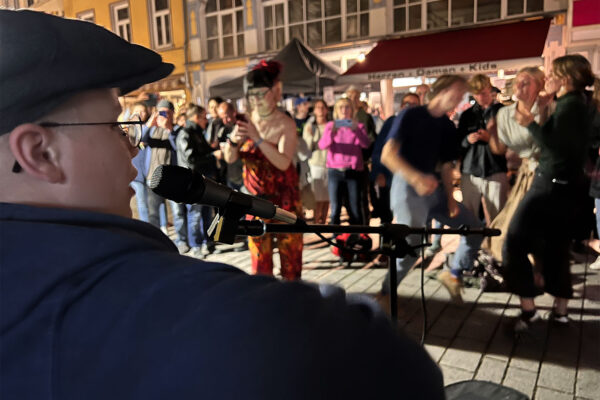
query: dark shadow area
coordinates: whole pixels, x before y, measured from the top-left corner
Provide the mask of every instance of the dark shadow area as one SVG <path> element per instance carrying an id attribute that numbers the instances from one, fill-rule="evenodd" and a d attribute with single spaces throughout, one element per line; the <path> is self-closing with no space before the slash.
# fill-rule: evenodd
<path id="1" fill-rule="evenodd" d="M 548 321 L 546 316 L 548 308 L 538 307 L 543 318 L 532 324 L 529 330 L 520 334 L 515 334 L 514 329 L 516 318 L 505 315 L 506 310 L 514 309 L 519 306 L 497 302 L 481 304 L 468 302 L 461 306 L 446 301 L 428 298 L 426 302 L 428 314 L 428 328 L 425 344 L 474 352 L 482 354 L 514 357 L 541 362 L 551 360 L 556 364 L 571 368 L 576 368 L 579 354 L 586 352 L 586 347 L 580 347 L 582 333 L 598 329 L 599 320 L 573 321 L 566 325 Z M 421 337 L 423 316 L 421 308 L 419 290 L 414 296 L 398 296 L 399 325 L 409 336 L 418 341 Z M 572 307 L 570 312 L 579 319 L 579 313 L 586 315 L 595 315 L 594 310 L 582 310 Z"/>

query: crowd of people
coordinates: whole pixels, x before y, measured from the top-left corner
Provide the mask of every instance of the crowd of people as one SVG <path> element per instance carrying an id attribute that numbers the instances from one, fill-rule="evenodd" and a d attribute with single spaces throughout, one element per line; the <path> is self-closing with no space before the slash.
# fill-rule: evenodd
<path id="1" fill-rule="evenodd" d="M 571 248 L 591 233 L 586 227 L 593 214 L 586 199 L 591 177 L 597 179 L 597 173 L 586 173 L 586 168 L 597 164 L 598 142 L 599 88 L 587 59 L 579 55 L 569 55 L 555 59 L 547 76 L 537 67 L 525 67 L 518 72 L 514 84 L 516 101 L 506 107 L 494 99 L 490 78 L 476 74 L 467 81 L 457 76 L 442 76 L 432 85 L 427 105 L 403 110 L 390 124 L 381 157 L 382 163 L 392 172 L 391 205 L 396 222 L 421 227 L 432 218 L 451 228 L 466 225 L 473 227 L 488 226 L 501 229 L 503 234 L 482 244 L 482 238 L 477 236 L 461 237 L 458 249 L 446 262 L 446 267 L 437 277 L 457 302 L 462 302 L 462 272 L 471 270 L 478 253 L 483 250 L 500 261 L 507 288 L 521 298 L 521 314 L 515 325 L 517 331 L 527 330 L 531 322 L 540 318 L 533 298 L 545 292 L 555 297 L 554 306 L 548 317 L 554 322 L 568 323 L 568 300 L 573 295 L 570 271 Z M 523 160 L 511 190 L 507 179 L 507 151 L 511 151 Z M 474 99 L 473 105 L 460 114 L 456 128 L 448 118 L 468 90 Z M 408 256 L 396 262 L 400 281 L 415 262 L 415 258 Z M 460 170 L 461 203 L 455 200 L 451 173 L 454 169 Z M 381 287 L 384 296 L 391 290 L 387 278 Z M 408 236 L 407 241 L 412 245 L 418 244 L 418 238 Z M 600 270 L 600 263 L 596 261 L 589 267 Z M 595 85 L 595 94 L 585 89 Z"/>
<path id="2" fill-rule="evenodd" d="M 330 109 L 322 99 L 295 98 L 293 116 L 277 107 L 282 97 L 281 64 L 262 61 L 247 74 L 244 85 L 249 112 L 239 116 L 233 104 L 216 97 L 209 101 L 210 123 L 202 106 L 188 105 L 185 125 L 173 125 L 173 104 L 160 101 L 156 112 L 149 117 L 142 142 L 147 146 L 136 158 L 145 158 L 145 168 L 138 168 L 143 180 L 157 163 L 172 163 L 191 168 L 240 191 L 262 197 L 301 217 L 311 208 L 314 223 L 340 224 L 345 206 L 350 224 L 367 224 L 372 217 L 413 226 L 456 227 L 463 226 L 500 228 L 502 236 L 485 239 L 478 235 L 462 236 L 457 251 L 448 258 L 438 277 L 455 301 L 462 302 L 462 274 L 471 269 L 481 250 L 502 264 L 509 287 L 523 298 L 523 327 L 537 316 L 532 298 L 545 290 L 557 297 L 553 318 L 566 321 L 566 299 L 570 298 L 569 251 L 592 212 L 590 207 L 575 207 L 585 196 L 590 183 L 584 167 L 596 162 L 597 156 L 588 157 L 598 145 L 595 99 L 585 88 L 595 84 L 588 60 L 576 55 L 557 58 L 547 76 L 536 66 L 521 68 L 514 81 L 514 101 L 504 104 L 498 100 L 497 92 L 488 76 L 479 73 L 467 79 L 454 75 L 440 76 L 431 87 L 424 84 L 402 98 L 399 112 L 384 120 L 360 100 L 360 92 L 352 86 Z M 302 278 L 302 237 L 298 234 L 269 234 L 248 239 L 253 273 L 273 275 L 273 246 L 279 247 L 282 278 L 292 280 Z M 199 257 L 216 249 L 205 233 L 212 211 L 208 206 L 172 204 L 179 250 Z M 148 208 L 148 221 L 158 227 L 163 226 L 159 203 L 139 182 L 135 182 L 141 219 Z M 398 284 L 416 262 L 413 256 L 397 259 Z M 509 158 L 521 161 L 513 183 L 509 184 Z M 435 235 L 425 255 L 430 257 L 440 250 L 440 235 Z M 387 297 L 392 289 L 386 276 L 379 297 Z M 144 118 L 149 114 L 139 102 L 132 111 Z M 416 246 L 420 238 L 408 235 L 407 243 Z M 470 97 L 469 107 L 456 111 Z M 386 258 L 380 256 L 374 262 L 384 265 Z M 463 200 L 456 200 L 457 185 Z M 541 233 L 553 232 L 549 241 Z M 145 193 L 147 206 L 139 203 Z M 580 211 L 568 215 L 565 210 Z M 600 268 L 600 260 L 591 267 Z"/>
<path id="3" fill-rule="evenodd" d="M 239 115 L 232 103 L 212 97 L 207 108 L 191 103 L 176 111 L 173 103 L 162 98 L 151 111 L 143 100 L 122 111 L 119 96 L 170 74 L 174 67 L 152 51 L 130 43 L 94 24 L 33 12 L 0 11 L 0 80 L 5 95 L 0 97 L 0 217 L 3 241 L 1 338 L 2 398 L 87 398 L 158 397 L 170 392 L 181 398 L 359 398 L 395 395 L 400 384 L 406 398 L 444 399 L 441 372 L 425 351 L 391 325 L 373 299 L 345 294 L 340 288 L 302 284 L 302 234 L 269 234 L 248 239 L 254 277 L 226 265 L 196 260 L 217 250 L 205 232 L 214 212 L 209 206 L 170 202 L 148 189 L 148 180 L 159 165 L 177 165 L 197 171 L 235 190 L 263 198 L 301 217 L 312 207 L 314 222 L 338 224 L 345 206 L 350 224 L 366 224 L 372 216 L 410 226 L 499 227 L 504 235 L 484 241 L 480 235 L 464 236 L 438 277 L 455 301 L 462 302 L 463 272 L 471 270 L 478 253 L 484 250 L 501 262 L 508 289 L 520 297 L 521 313 L 514 328 L 521 332 L 540 317 L 533 299 L 545 291 L 556 298 L 549 320 L 568 324 L 568 301 L 572 294 L 569 257 L 574 242 L 582 239 L 591 211 L 588 199 L 595 198 L 597 224 L 600 231 L 600 85 L 585 57 L 572 54 L 555 59 L 545 75 L 537 66 L 520 69 L 513 84 L 515 101 L 509 105 L 499 104 L 489 77 L 446 75 L 403 96 L 398 113 L 386 119 L 366 106 L 353 86 L 335 102 L 332 113 L 323 100 L 296 99 L 294 117 L 278 108 L 282 97 L 281 64 L 263 60 L 245 75 L 244 89 L 249 111 Z M 409 255 L 397 260 L 398 284 L 417 261 Z M 512 187 L 508 178 L 508 153 L 522 161 Z M 272 277 L 274 246 L 278 246 L 284 283 Z M 165 235 L 169 204 L 176 236 L 173 244 Z M 135 192 L 139 218 L 150 223 L 131 220 L 131 193 Z M 473 97 L 472 106 L 458 113 L 467 92 Z M 379 296 L 387 296 L 393 288 L 386 276 Z M 461 201 L 456 200 L 456 180 L 460 180 Z M 408 235 L 407 242 L 415 246 L 420 238 Z M 438 236 L 428 255 L 440 249 Z M 600 270 L 600 257 L 589 267 Z"/>

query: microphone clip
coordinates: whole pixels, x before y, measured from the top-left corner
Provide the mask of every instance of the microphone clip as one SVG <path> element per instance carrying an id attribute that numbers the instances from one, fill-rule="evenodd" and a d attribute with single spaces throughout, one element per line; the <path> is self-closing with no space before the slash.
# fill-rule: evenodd
<path id="1" fill-rule="evenodd" d="M 226 244 L 232 244 L 234 243 L 240 220 L 246 216 L 246 210 L 249 210 L 252 205 L 248 197 L 231 195 L 225 207 L 220 208 L 212 221 L 210 226 L 207 231 L 208 236 L 214 241 Z"/>

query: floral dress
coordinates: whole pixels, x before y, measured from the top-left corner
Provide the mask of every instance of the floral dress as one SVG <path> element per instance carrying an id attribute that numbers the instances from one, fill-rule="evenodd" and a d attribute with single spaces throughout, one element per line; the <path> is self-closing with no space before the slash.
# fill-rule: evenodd
<path id="1" fill-rule="evenodd" d="M 297 172 L 293 163 L 284 171 L 279 170 L 270 162 L 266 158 L 259 148 L 249 139 L 241 146 L 239 154 L 244 164 L 243 175 L 244 185 L 251 194 L 268 200 L 285 210 L 300 216 L 302 211 Z M 277 237 L 277 246 L 279 250 L 281 265 L 281 274 L 283 278 L 289 280 L 300 279 L 302 268 L 302 259 L 303 239 L 302 234 L 288 234 L 284 233 L 272 234 L 268 233 L 262 236 L 249 238 L 249 247 L 252 259 L 252 274 L 273 275 L 273 237 Z M 265 220 L 266 223 L 273 223 L 273 220 Z"/>

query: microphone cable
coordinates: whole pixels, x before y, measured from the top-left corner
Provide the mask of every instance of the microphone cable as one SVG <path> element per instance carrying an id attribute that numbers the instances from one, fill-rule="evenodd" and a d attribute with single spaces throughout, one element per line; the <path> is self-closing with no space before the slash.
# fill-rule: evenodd
<path id="1" fill-rule="evenodd" d="M 425 247 L 427 243 L 427 236 L 424 232 L 421 236 L 421 274 L 420 278 L 421 282 L 421 303 L 423 319 L 422 332 L 420 343 L 421 346 L 424 346 L 425 341 L 427 333 L 427 327 L 428 323 L 427 321 L 428 317 L 427 310 L 424 288 L 424 278 L 425 264 L 424 266 L 425 258 Z"/>

